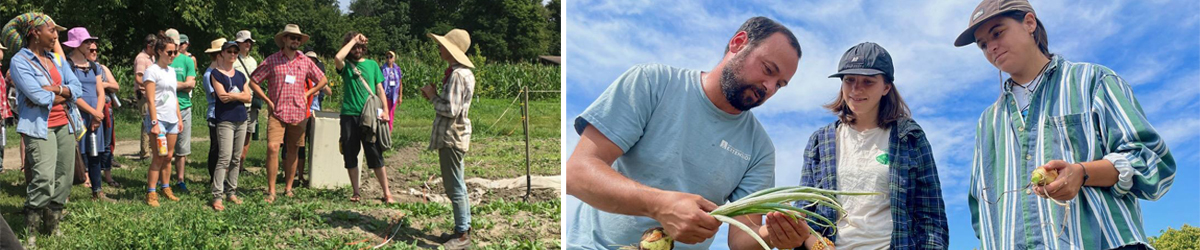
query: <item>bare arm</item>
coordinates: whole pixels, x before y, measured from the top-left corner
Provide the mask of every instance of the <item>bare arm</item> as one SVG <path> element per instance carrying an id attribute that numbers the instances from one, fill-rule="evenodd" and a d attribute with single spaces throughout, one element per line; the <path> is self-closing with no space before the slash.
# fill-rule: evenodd
<path id="1" fill-rule="evenodd" d="M 105 93 L 114 93 L 120 89 L 119 83 L 115 77 L 107 66 L 101 65 L 104 70 L 105 74 L 109 76 L 107 81 L 106 81 L 104 86 L 105 90 Z"/>
<path id="2" fill-rule="evenodd" d="M 231 98 L 232 96 L 230 93 L 226 92 L 222 83 L 218 82 L 214 77 L 210 76 L 210 82 L 212 86 L 214 92 L 218 98 L 218 101 L 222 103 L 227 103 L 233 100 Z"/>
<path id="3" fill-rule="evenodd" d="M 193 76 L 189 76 L 185 78 L 185 81 L 179 83 L 178 88 L 176 88 L 180 91 L 191 91 L 195 86 L 195 77 Z"/>
<path id="4" fill-rule="evenodd" d="M 360 34 L 347 43 L 336 53 L 335 58 L 335 69 L 339 70 L 339 71 L 343 69 L 345 65 L 344 61 L 346 57 L 353 48 L 353 47 L 361 42 L 365 42 L 366 38 Z"/>
<path id="5" fill-rule="evenodd" d="M 250 88 L 254 94 L 256 96 L 263 100 L 267 104 L 270 109 L 274 109 L 274 104 L 272 100 L 268 98 L 268 97 L 264 90 L 260 87 L 258 83 L 248 79 L 247 81 L 250 86 Z"/>
<path id="6" fill-rule="evenodd" d="M 148 115 L 151 121 L 157 121 L 160 119 L 157 117 L 156 106 L 156 102 L 154 99 L 153 93 L 155 93 L 155 89 L 156 87 L 154 81 L 144 81 L 142 85 L 147 99 L 146 103 L 147 107 Z"/>
<path id="7" fill-rule="evenodd" d="M 641 184 L 624 176 L 612 168 L 611 164 L 623 153 L 621 149 L 594 127 L 589 125 L 582 134 L 579 142 L 566 164 L 566 183 L 567 193 L 602 211 L 620 214 L 649 217 L 659 221 L 667 232 L 681 242 L 692 244 L 700 242 L 712 237 L 720 226 L 720 222 L 706 213 L 717 207 L 714 203 L 694 194 L 661 190 Z"/>
<path id="8" fill-rule="evenodd" d="M 98 97 L 97 102 L 97 106 L 99 107 L 103 106 L 106 102 L 106 92 L 104 86 L 106 86 L 108 82 L 102 81 L 103 77 L 97 76 L 96 87 Z M 94 115 L 102 118 L 103 114 L 102 109 L 96 113 L 99 115 Z"/>
<path id="9" fill-rule="evenodd" d="M 766 215 L 766 222 L 763 221 L 764 214 L 752 214 L 736 217 L 734 219 L 756 230 L 757 235 L 770 247 L 783 249 L 798 248 L 805 245 L 805 241 L 809 239 L 811 230 L 803 219 L 793 219 L 789 216 L 778 212 L 771 212 Z M 730 249 L 762 249 L 761 245 L 753 238 L 744 231 L 731 229 L 728 236 Z"/>

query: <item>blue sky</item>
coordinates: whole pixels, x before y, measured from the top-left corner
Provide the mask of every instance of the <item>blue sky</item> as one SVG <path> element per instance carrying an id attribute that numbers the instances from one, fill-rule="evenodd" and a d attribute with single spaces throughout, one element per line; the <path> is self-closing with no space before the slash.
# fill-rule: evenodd
<path id="1" fill-rule="evenodd" d="M 925 128 L 935 153 L 950 224 L 951 249 L 967 249 L 979 246 L 972 229 L 966 191 L 976 123 L 979 113 L 999 96 L 1001 78 L 976 47 L 952 47 L 953 40 L 962 30 L 977 1 L 760 1 L 746 2 L 714 1 L 605 1 L 583 0 L 567 2 L 564 18 L 565 73 L 564 161 L 578 142 L 578 137 L 570 127 L 573 121 L 617 76 L 635 64 L 658 63 L 709 71 L 721 58 L 724 44 L 743 21 L 759 14 L 780 21 L 797 35 L 805 54 L 790 85 L 753 112 L 763 123 L 777 147 L 777 185 L 798 185 L 804 143 L 814 130 L 835 120 L 819 106 L 837 95 L 839 81 L 830 78 L 843 51 L 864 40 L 879 43 L 891 53 L 896 64 L 896 86 L 913 111 L 915 119 Z M 1141 201 L 1147 233 L 1158 236 L 1160 230 L 1185 224 L 1200 225 L 1200 142 L 1200 13 L 1198 1 L 1036 1 L 1032 3 L 1049 34 L 1050 50 L 1072 61 L 1097 63 L 1112 68 L 1130 84 L 1151 123 L 1164 138 L 1177 162 L 1176 181 L 1168 194 L 1156 202 Z M 579 200 L 567 195 L 564 207 L 564 224 L 569 224 Z M 725 233 L 721 232 L 716 245 L 722 247 Z"/>

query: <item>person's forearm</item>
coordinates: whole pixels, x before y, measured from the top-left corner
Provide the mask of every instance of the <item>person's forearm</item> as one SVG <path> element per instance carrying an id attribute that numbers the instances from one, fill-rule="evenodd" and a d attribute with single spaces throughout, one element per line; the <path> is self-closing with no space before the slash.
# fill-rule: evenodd
<path id="1" fill-rule="evenodd" d="M 119 84 L 116 80 L 116 77 L 112 74 L 110 70 L 107 66 L 103 66 L 105 73 L 108 77 L 109 79 L 105 83 L 105 88 L 108 92 L 112 92 L 114 93 L 120 89 Z"/>
<path id="2" fill-rule="evenodd" d="M 1100 187 L 1111 187 L 1118 181 L 1119 172 L 1111 162 L 1107 160 L 1101 159 L 1101 160 L 1079 163 L 1083 166 L 1088 178 L 1084 184 L 1085 186 Z"/>
<path id="3" fill-rule="evenodd" d="M 97 114 L 99 114 L 99 111 L 91 106 L 85 101 L 82 99 L 75 99 L 75 103 L 79 109 L 87 113 L 87 114 L 95 116 Z"/>
<path id="4" fill-rule="evenodd" d="M 154 84 L 150 84 L 150 82 L 147 82 L 144 87 L 145 94 L 146 100 L 147 113 L 151 120 L 152 121 L 158 121 L 157 112 L 156 101 L 155 99 L 156 97 L 152 95 L 156 87 Z"/>
<path id="5" fill-rule="evenodd" d="M 358 42 L 358 39 L 352 38 L 350 42 L 346 43 L 335 55 L 335 69 L 340 70 L 345 66 L 344 60 L 348 54 Z"/>
<path id="6" fill-rule="evenodd" d="M 252 93 L 250 92 L 242 92 L 236 96 L 238 101 L 245 103 L 248 103 L 252 101 Z"/>
<path id="7" fill-rule="evenodd" d="M 318 91 L 328 85 L 328 78 L 325 78 L 320 81 L 318 81 L 318 83 L 313 89 Z M 317 91 L 314 91 L 314 95 L 316 92 Z"/>
<path id="8" fill-rule="evenodd" d="M 177 89 L 180 91 L 189 91 L 195 87 L 195 81 L 194 77 L 188 76 L 185 81 L 180 83 Z"/>
<path id="9" fill-rule="evenodd" d="M 759 242 L 745 232 L 732 227 L 728 232 L 728 247 L 731 249 L 760 249 L 762 248 Z M 734 219 L 748 226 L 753 229 L 759 229 L 760 225 L 764 225 L 761 214 L 752 214 L 735 217 Z M 769 247 L 771 242 L 767 242 Z M 759 237 L 763 237 L 763 235 L 759 235 Z"/>
<path id="10" fill-rule="evenodd" d="M 100 106 L 105 103 L 106 103 L 106 91 L 104 87 L 103 86 L 107 83 L 100 81 L 98 82 L 97 83 L 97 99 L 98 97 L 97 105 Z"/>
<path id="11" fill-rule="evenodd" d="M 614 170 L 607 164 L 598 159 L 584 160 L 573 157 L 566 164 L 567 171 L 571 174 L 566 175 L 567 193 L 576 197 L 593 207 L 602 211 L 619 214 L 650 217 L 654 212 L 654 199 L 661 190 L 643 185 L 624 176 Z"/>
<path id="12" fill-rule="evenodd" d="M 255 82 L 251 82 L 250 84 L 250 88 L 254 94 L 256 96 L 257 96 L 265 101 L 269 101 L 268 97 L 264 92 L 258 85 L 259 84 Z"/>

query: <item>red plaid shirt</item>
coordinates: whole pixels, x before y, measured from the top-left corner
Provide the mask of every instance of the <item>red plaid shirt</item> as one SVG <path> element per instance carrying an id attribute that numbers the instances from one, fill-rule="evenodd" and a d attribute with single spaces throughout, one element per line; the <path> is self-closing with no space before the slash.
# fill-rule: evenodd
<path id="1" fill-rule="evenodd" d="M 281 51 L 266 58 L 252 74 L 251 78 L 254 83 L 267 82 L 267 95 L 275 105 L 275 109 L 270 112 L 282 122 L 290 124 L 296 124 L 309 116 L 308 100 L 303 97 L 308 88 L 307 82 L 311 80 L 319 82 L 325 79 L 324 73 L 306 56 L 297 51 L 295 57 L 289 60 Z"/>

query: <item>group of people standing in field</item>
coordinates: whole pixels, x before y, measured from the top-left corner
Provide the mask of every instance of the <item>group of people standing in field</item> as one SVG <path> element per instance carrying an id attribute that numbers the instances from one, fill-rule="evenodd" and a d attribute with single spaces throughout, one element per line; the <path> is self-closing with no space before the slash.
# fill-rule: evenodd
<path id="1" fill-rule="evenodd" d="M 311 144 L 314 111 L 320 111 L 322 98 L 331 94 L 324 65 L 314 51 L 299 51 L 309 38 L 296 24 L 288 24 L 273 37 L 280 50 L 259 61 L 250 54 L 256 42 L 249 30 L 237 31 L 234 40 L 215 38 L 203 52 L 212 63 L 199 68 L 189 37 L 172 28 L 145 36 L 145 46 L 135 57 L 133 70 L 137 107 L 142 115 L 140 157 L 150 159 L 144 203 L 151 207 L 160 207 L 160 196 L 173 201 L 180 200 L 172 188 L 188 192 L 184 171 L 191 148 L 193 113 L 204 116 L 211 140 L 208 162 L 212 210 L 226 210 L 227 201 L 236 205 L 245 202 L 238 196 L 239 178 L 262 111 L 267 117 L 266 193 L 262 200 L 269 204 L 277 200 L 276 182 L 281 158 L 284 166 L 284 196 L 292 197 L 297 175 L 302 181 L 304 147 Z M 20 50 L 10 59 L 8 74 L 0 74 L 0 97 L 14 91 L 15 103 L 0 100 L 0 117 L 16 117 L 22 148 L 22 165 L 27 179 L 26 226 L 29 245 L 33 245 L 37 235 L 60 234 L 58 228 L 74 177 L 72 169 L 78 163 L 86 166 L 93 201 L 114 202 L 103 192 L 102 185 L 121 186 L 110 178 L 115 144 L 113 110 L 120 105 L 115 93 L 121 88 L 110 69 L 98 61 L 97 37 L 91 35 L 84 26 L 67 30 L 42 13 L 26 13 L 13 18 L 0 31 L 0 58 L 8 47 Z M 382 202 L 394 203 L 381 153 L 389 148 L 395 115 L 403 97 L 403 73 L 396 62 L 396 53 L 387 51 L 384 65 L 366 58 L 368 37 L 352 30 L 344 35 L 343 44 L 334 57 L 335 72 L 343 81 L 341 88 L 339 147 L 354 191 L 350 201 L 359 202 L 359 151 L 364 153 L 367 167 L 373 170 L 383 190 Z M 439 45 L 440 57 L 449 64 L 440 80 L 418 89 L 419 95 L 432 103 L 436 113 L 428 149 L 437 150 L 448 197 L 452 199 L 456 233 L 443 236 L 448 248 L 457 249 L 469 246 L 470 208 L 465 184 L 463 158 L 469 147 L 472 126 L 468 116 L 475 83 L 473 65 L 465 53 L 470 46 L 470 35 L 462 29 L 453 29 L 444 35 L 428 34 Z M 0 231 L 0 248 L 21 245 L 11 234 Z M 194 102 L 206 101 L 208 110 L 192 111 Z M 203 99 L 192 97 L 197 87 L 202 88 Z M 66 30 L 67 41 L 60 43 L 58 33 Z M 0 223 L 8 233 L 7 223 Z"/>

